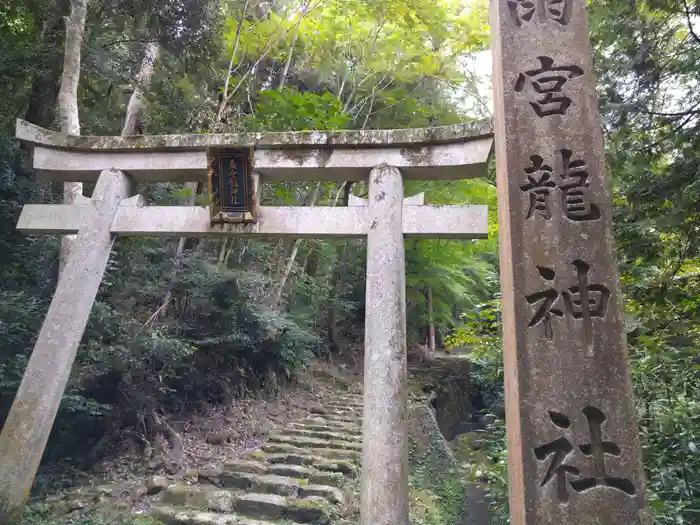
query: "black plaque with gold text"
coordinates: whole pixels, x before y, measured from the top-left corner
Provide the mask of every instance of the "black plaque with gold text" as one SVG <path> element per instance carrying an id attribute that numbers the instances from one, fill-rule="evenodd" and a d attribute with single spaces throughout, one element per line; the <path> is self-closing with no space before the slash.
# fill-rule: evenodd
<path id="1" fill-rule="evenodd" d="M 211 200 L 210 209 L 212 223 L 232 223 L 251 222 L 255 221 L 253 173 L 253 149 L 223 149 L 211 148 L 207 151 L 208 161 L 208 172 L 209 192 Z"/>

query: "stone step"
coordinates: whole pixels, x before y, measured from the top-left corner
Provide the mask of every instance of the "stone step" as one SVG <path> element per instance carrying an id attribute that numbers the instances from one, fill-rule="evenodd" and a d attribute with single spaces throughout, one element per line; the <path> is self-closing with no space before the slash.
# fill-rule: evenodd
<path id="1" fill-rule="evenodd" d="M 351 425 L 337 423 L 334 425 L 315 423 L 294 423 L 290 423 L 285 430 L 294 429 L 336 433 L 341 432 L 350 435 L 360 437 L 362 436 L 362 429 Z"/>
<path id="2" fill-rule="evenodd" d="M 362 443 L 355 441 L 324 439 L 302 436 L 294 436 L 282 434 L 271 434 L 268 442 L 289 444 L 298 447 L 312 447 L 321 448 L 342 449 L 362 451 Z"/>
<path id="3" fill-rule="evenodd" d="M 327 402 L 349 403 L 353 403 L 357 404 L 362 405 L 364 399 L 362 394 L 346 394 L 344 395 L 335 395 L 329 397 L 323 400 Z"/>
<path id="4" fill-rule="evenodd" d="M 226 471 L 218 478 L 219 486 L 263 494 L 271 494 L 304 498 L 311 496 L 315 496 L 326 499 L 331 503 L 343 503 L 342 493 L 336 487 L 311 483 L 309 479 L 289 477 L 285 475 L 267 474 L 261 475 L 242 472 Z"/>
<path id="5" fill-rule="evenodd" d="M 295 424 L 308 425 L 321 425 L 341 429 L 353 429 L 361 431 L 361 419 L 352 422 L 342 421 L 333 421 L 320 416 L 315 416 L 311 417 L 308 417 L 301 420 Z"/>
<path id="6" fill-rule="evenodd" d="M 356 425 L 361 426 L 362 422 L 362 417 L 360 416 L 345 415 L 339 414 L 330 414 L 326 413 L 324 414 L 312 414 L 312 416 L 315 416 L 314 419 L 332 422 L 348 423 Z"/>
<path id="7" fill-rule="evenodd" d="M 327 409 L 332 410 L 354 411 L 355 412 L 361 413 L 363 409 L 363 404 L 344 403 L 340 402 L 341 403 L 327 403 L 321 406 Z"/>
<path id="8" fill-rule="evenodd" d="M 221 474 L 216 480 L 216 485 L 218 486 L 266 494 L 274 494 L 282 496 L 297 496 L 299 492 L 300 484 L 298 480 L 282 476 L 267 474 L 255 474 L 225 470 Z"/>
<path id="9" fill-rule="evenodd" d="M 236 499 L 236 511 L 254 517 L 259 517 L 276 520 L 286 519 L 304 523 L 312 523 L 322 525 L 328 524 L 330 520 L 331 508 L 328 504 L 314 499 L 305 499 L 285 498 L 280 496 L 255 494 L 245 494 Z"/>
<path id="10" fill-rule="evenodd" d="M 161 501 L 166 504 L 181 507 L 187 507 L 210 511 L 214 511 L 222 513 L 234 511 L 234 494 L 230 491 L 208 487 L 199 486 L 177 485 L 170 485 L 164 492 Z"/>
<path id="11" fill-rule="evenodd" d="M 193 513 L 202 512 L 209 521 L 204 523 L 208 525 L 238 525 L 243 518 L 279 520 L 284 519 L 302 523 L 325 524 L 329 522 L 332 506 L 322 497 L 317 494 L 322 491 L 315 486 L 309 486 L 304 489 L 308 497 L 301 498 L 280 496 L 275 494 L 241 493 L 223 490 L 202 489 L 201 487 L 173 485 L 166 490 L 160 504 L 152 505 L 151 514 L 168 525 L 193 525 L 198 522 L 191 521 Z M 210 521 L 216 518 L 216 512 L 221 516 L 220 521 Z M 224 505 L 222 493 L 227 493 Z M 325 490 L 338 490 L 326 486 Z"/>
<path id="12" fill-rule="evenodd" d="M 310 454 L 323 457 L 327 459 L 360 460 L 361 455 L 360 451 L 354 450 L 326 448 L 301 448 L 285 443 L 266 442 L 262 447 L 264 451 L 270 454 L 290 454 L 303 455 Z"/>
<path id="13" fill-rule="evenodd" d="M 342 473 L 336 472 L 330 472 L 317 470 L 313 468 L 290 464 L 282 463 L 277 464 L 272 464 L 268 466 L 267 472 L 271 474 L 306 480 L 314 484 L 326 485 L 334 487 L 342 487 L 345 483 L 345 477 Z"/>
<path id="14" fill-rule="evenodd" d="M 303 453 L 278 453 L 266 455 L 269 463 L 289 464 L 301 466 L 311 466 L 317 470 L 322 471 L 327 471 L 333 473 L 340 473 L 351 476 L 355 476 L 358 472 L 358 466 L 352 461 L 344 459 L 330 459 L 315 455 Z"/>
<path id="15" fill-rule="evenodd" d="M 166 525 L 275 525 L 274 522 L 252 519 L 233 514 L 222 514 L 161 505 L 155 505 L 151 507 L 150 515 Z M 296 522 L 287 521 L 285 525 L 301 525 Z"/>
<path id="16" fill-rule="evenodd" d="M 215 484 L 219 483 L 219 478 L 224 470 L 236 473 L 242 473 L 262 475 L 269 474 L 305 480 L 317 484 L 324 484 L 335 487 L 340 487 L 344 484 L 345 480 L 344 472 L 340 471 L 318 470 L 312 467 L 306 467 L 299 464 L 290 464 L 283 461 L 279 462 L 264 463 L 259 461 L 239 460 L 227 461 L 221 469 L 203 469 L 200 473 L 200 479 Z M 322 458 L 318 458 L 322 462 L 327 461 Z"/>
<path id="17" fill-rule="evenodd" d="M 327 440 L 336 440 L 355 442 L 361 441 L 361 437 L 356 434 L 351 434 L 348 432 L 340 432 L 324 430 L 311 430 L 292 427 L 294 428 L 287 428 L 280 432 L 280 435 L 286 435 L 313 438 Z"/>
<path id="18" fill-rule="evenodd" d="M 357 419 L 361 419 L 362 415 L 362 411 L 351 410 L 346 408 L 342 409 L 327 408 L 321 406 L 310 409 L 310 413 L 327 417 L 346 418 Z"/>

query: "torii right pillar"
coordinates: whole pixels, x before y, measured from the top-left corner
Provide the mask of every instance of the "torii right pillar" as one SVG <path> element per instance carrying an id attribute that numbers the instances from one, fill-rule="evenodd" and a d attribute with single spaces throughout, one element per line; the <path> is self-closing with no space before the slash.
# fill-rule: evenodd
<path id="1" fill-rule="evenodd" d="M 586 0 L 490 0 L 494 66 L 493 73 L 499 216 L 511 524 L 518 525 L 640 525 L 649 523 L 635 409 L 621 311 L 621 298 L 613 248 L 612 205 L 605 163 L 586 13 Z"/>

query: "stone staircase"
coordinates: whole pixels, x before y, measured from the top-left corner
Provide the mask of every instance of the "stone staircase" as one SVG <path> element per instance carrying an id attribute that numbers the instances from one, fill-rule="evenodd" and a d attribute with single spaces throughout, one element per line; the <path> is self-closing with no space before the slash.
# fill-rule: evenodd
<path id="1" fill-rule="evenodd" d="M 346 393 L 329 399 L 305 418 L 289 425 L 281 432 L 271 434 L 268 441 L 258 450 L 246 453 L 241 459 L 232 460 L 199 471 L 198 478 L 191 484 L 172 484 L 164 491 L 160 500 L 151 506 L 151 515 L 167 525 L 269 525 L 273 523 L 325 525 L 332 522 L 345 502 L 347 492 L 358 475 L 362 445 L 361 440 L 362 395 Z"/>

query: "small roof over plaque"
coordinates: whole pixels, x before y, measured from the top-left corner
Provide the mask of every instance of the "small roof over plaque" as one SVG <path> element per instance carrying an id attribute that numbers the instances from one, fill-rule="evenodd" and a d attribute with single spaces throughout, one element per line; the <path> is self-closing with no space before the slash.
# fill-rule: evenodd
<path id="1" fill-rule="evenodd" d="M 212 224 L 219 223 L 232 223 L 255 222 L 256 218 L 255 214 L 253 174 L 253 148 L 207 148 L 209 192 L 211 197 L 210 210 Z"/>

